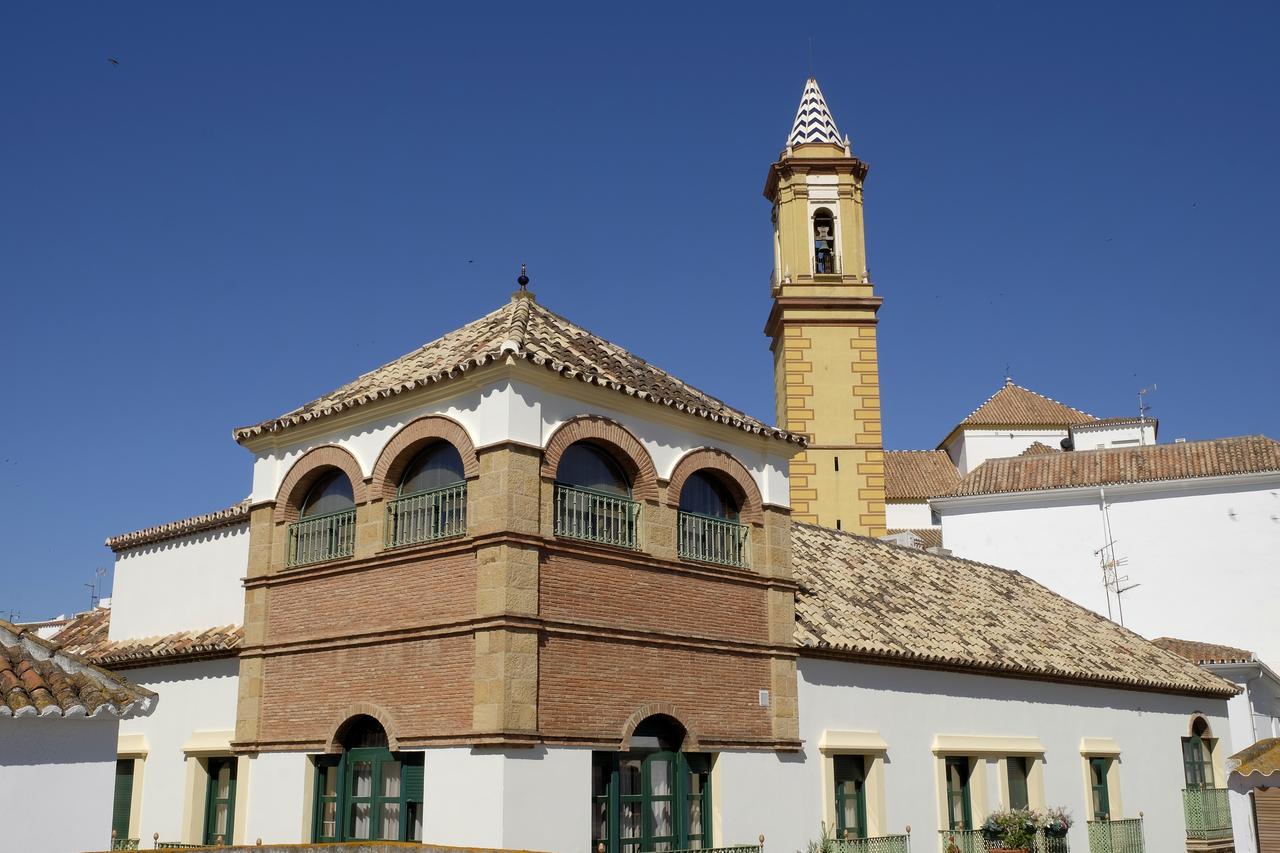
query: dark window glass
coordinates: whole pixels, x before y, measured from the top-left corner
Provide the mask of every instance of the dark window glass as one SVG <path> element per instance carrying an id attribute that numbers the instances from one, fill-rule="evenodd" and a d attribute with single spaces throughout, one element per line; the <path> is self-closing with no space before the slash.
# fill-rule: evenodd
<path id="1" fill-rule="evenodd" d="M 833 760 L 834 765 L 837 830 L 837 839 L 866 838 L 866 828 L 865 777 L 866 773 L 865 757 L 860 755 L 836 755 Z"/>
<path id="2" fill-rule="evenodd" d="M 1007 762 L 1007 768 L 1009 795 L 1009 807 L 1015 809 L 1029 808 L 1028 781 L 1029 766 L 1027 757 L 1008 757 Z"/>
<path id="3" fill-rule="evenodd" d="M 303 503 L 301 514 L 302 518 L 324 515 L 354 508 L 354 498 L 351 484 L 345 474 L 339 471 L 335 471 L 319 479 L 308 493 Z"/>
<path id="4" fill-rule="evenodd" d="M 399 494 L 406 495 L 431 490 L 454 484 L 463 480 L 463 463 L 459 452 L 448 442 L 438 442 L 431 445 L 417 455 L 407 468 L 399 488 Z"/>
<path id="5" fill-rule="evenodd" d="M 630 490 L 628 481 L 621 469 L 607 453 L 588 443 L 581 441 L 567 448 L 560 460 L 557 472 L 557 480 L 565 485 L 629 497 Z"/>
<path id="6" fill-rule="evenodd" d="M 728 489 L 717 479 L 702 472 L 695 472 L 686 481 L 681 490 L 680 510 L 725 519 L 736 520 L 738 516 L 736 502 Z"/>

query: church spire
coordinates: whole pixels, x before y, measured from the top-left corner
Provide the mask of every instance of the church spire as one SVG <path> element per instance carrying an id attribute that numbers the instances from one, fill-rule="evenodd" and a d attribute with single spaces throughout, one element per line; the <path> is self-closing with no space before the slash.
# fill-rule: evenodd
<path id="1" fill-rule="evenodd" d="M 810 77 L 807 81 L 791 132 L 786 145 L 791 146 L 811 143 L 844 144 L 839 131 L 816 79 Z"/>

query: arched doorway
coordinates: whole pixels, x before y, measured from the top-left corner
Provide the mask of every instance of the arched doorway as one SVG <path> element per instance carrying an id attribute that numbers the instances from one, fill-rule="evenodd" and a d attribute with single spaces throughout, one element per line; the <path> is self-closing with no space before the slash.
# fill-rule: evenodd
<path id="1" fill-rule="evenodd" d="M 340 729 L 336 739 L 342 746 L 341 754 L 316 756 L 316 781 L 313 837 L 315 841 L 347 841 L 380 840 L 413 841 L 422 839 L 423 753 L 390 752 L 385 729 L 374 717 L 360 715 L 350 718 Z"/>
<path id="2" fill-rule="evenodd" d="M 627 752 L 594 752 L 592 772 L 592 851 L 603 845 L 607 853 L 642 853 L 711 847 L 711 816 L 710 785 L 711 755 L 684 752 L 685 729 L 677 720 L 664 715 L 654 715 L 641 722 L 632 735 Z"/>

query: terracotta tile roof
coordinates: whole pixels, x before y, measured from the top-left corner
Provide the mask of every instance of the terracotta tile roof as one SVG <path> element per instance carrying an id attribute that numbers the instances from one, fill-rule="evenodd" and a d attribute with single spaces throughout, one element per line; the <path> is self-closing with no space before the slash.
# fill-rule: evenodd
<path id="1" fill-rule="evenodd" d="M 794 569 L 798 583 L 796 641 L 802 648 L 869 662 L 979 671 L 990 674 L 1208 696 L 1231 696 L 1238 691 L 1234 685 L 1053 592 L 1016 572 L 806 524 L 793 524 Z"/>
<path id="2" fill-rule="evenodd" d="M 250 505 L 247 499 L 230 507 L 205 514 L 142 529 L 108 538 L 105 543 L 108 547 L 117 552 L 142 545 L 170 539 L 198 532 L 244 523 L 248 521 Z"/>
<path id="3" fill-rule="evenodd" d="M 885 497 L 887 501 L 924 500 L 931 496 L 950 493 L 959 484 L 960 474 L 944 450 L 913 450 L 909 451 L 885 451 Z"/>
<path id="4" fill-rule="evenodd" d="M 1161 481 L 1275 471 L 1280 471 L 1280 442 L 1260 435 L 1202 441 L 1069 452 L 988 460 L 964 476 L 951 496 L 964 496 Z"/>
<path id="5" fill-rule="evenodd" d="M 96 664 L 107 665 L 119 669 L 215 658 L 236 657 L 243 640 L 242 626 L 232 625 L 174 633 L 166 635 L 113 641 L 109 640 L 110 608 L 100 607 L 94 610 L 79 614 L 61 631 L 50 639 L 53 643 Z"/>
<path id="6" fill-rule="evenodd" d="M 63 650 L 28 630 L 0 620 L 0 718 L 25 717 L 132 717 L 149 715 L 155 706 L 156 694 Z"/>
<path id="7" fill-rule="evenodd" d="M 1269 738 L 1260 740 L 1243 750 L 1229 757 L 1226 761 L 1226 769 L 1229 774 L 1237 773 L 1244 777 L 1256 773 L 1265 776 L 1280 774 L 1280 738 Z"/>
<path id="8" fill-rule="evenodd" d="M 1049 446 L 1041 442 L 1036 441 L 1026 448 L 1019 456 L 1033 456 L 1059 453 L 1063 451 Z"/>
<path id="9" fill-rule="evenodd" d="M 621 348 L 577 326 L 518 292 L 512 300 L 493 312 L 280 417 L 233 431 L 239 443 L 263 433 L 275 432 L 426 386 L 445 382 L 507 357 L 525 360 L 564 377 L 607 388 L 623 394 L 747 431 L 803 445 L 805 437 L 780 430 L 750 417 Z"/>
<path id="10" fill-rule="evenodd" d="M 1092 422 L 1096 420 L 1094 416 L 1015 384 L 1007 379 L 1005 385 L 964 419 L 958 426 L 997 426 L 1056 427 L 1065 428 L 1070 425 Z"/>
<path id="11" fill-rule="evenodd" d="M 920 547 L 924 549 L 943 547 L 942 536 L 942 529 L 939 527 L 931 527 L 929 528 L 908 528 L 890 529 L 886 532 L 891 535 L 900 533 L 909 532 L 914 534 L 921 540 Z"/>
<path id="12" fill-rule="evenodd" d="M 1199 665 L 1230 663 L 1248 663 L 1256 661 L 1254 652 L 1224 645 L 1162 637 L 1151 641 L 1156 645 Z"/>
<path id="13" fill-rule="evenodd" d="M 1149 424 L 1154 427 L 1158 425 L 1158 419 L 1152 417 L 1142 418 L 1133 416 L 1123 417 L 1097 418 L 1086 426 L 1111 426 Z"/>

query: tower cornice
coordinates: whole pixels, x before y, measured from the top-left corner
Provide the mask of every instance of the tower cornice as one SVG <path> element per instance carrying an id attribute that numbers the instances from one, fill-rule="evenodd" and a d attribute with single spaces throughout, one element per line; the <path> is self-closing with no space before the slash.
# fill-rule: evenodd
<path id="1" fill-rule="evenodd" d="M 852 155 L 842 156 L 799 157 L 783 152 L 778 161 L 770 165 L 763 193 L 771 202 L 775 200 L 778 186 L 783 180 L 814 171 L 831 171 L 851 174 L 859 181 L 864 180 L 869 170 L 867 163 Z"/>

